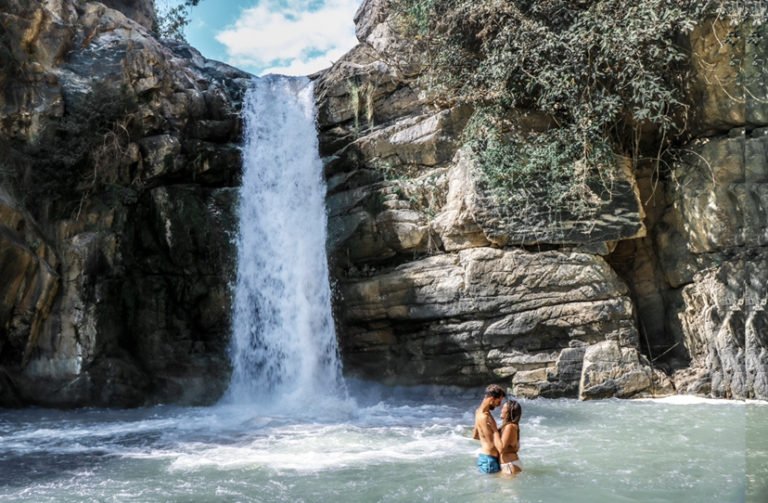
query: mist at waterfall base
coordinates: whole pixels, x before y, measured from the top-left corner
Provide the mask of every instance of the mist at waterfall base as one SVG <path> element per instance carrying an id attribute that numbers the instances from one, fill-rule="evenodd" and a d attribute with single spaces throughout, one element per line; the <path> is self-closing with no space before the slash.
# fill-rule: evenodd
<path id="1" fill-rule="evenodd" d="M 0 502 L 52 502 L 471 502 L 505 501 L 526 502 L 768 502 L 768 404 L 686 398 L 628 401 L 522 400 L 521 443 L 522 474 L 513 479 L 479 474 L 474 465 L 478 444 L 470 438 L 474 414 L 483 390 L 442 387 L 392 388 L 369 382 L 342 380 L 335 343 L 324 249 L 325 232 L 324 191 L 314 131 L 311 85 L 303 79 L 275 79 L 257 81 L 246 106 L 247 128 L 239 242 L 240 251 L 233 328 L 233 381 L 219 405 L 203 408 L 164 406 L 131 410 L 90 409 L 66 411 L 32 409 L 0 412 Z M 308 213 L 301 205 L 317 205 Z"/>

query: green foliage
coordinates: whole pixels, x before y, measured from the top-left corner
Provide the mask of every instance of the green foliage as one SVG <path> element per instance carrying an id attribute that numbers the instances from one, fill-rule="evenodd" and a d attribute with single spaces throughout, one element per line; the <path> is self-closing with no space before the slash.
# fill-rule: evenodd
<path id="1" fill-rule="evenodd" d="M 685 63 L 688 57 L 683 35 L 705 19 L 713 17 L 728 18 L 735 31 L 750 21 L 757 27 L 765 18 L 766 4 L 736 0 L 702 1 L 668 0 L 503 0 L 478 2 L 474 0 L 390 0 L 407 33 L 429 48 L 430 62 L 423 70 L 423 84 L 443 104 L 469 103 L 482 112 L 474 127 L 469 129 L 465 139 L 498 195 L 536 180 L 551 185 L 550 203 L 574 201 L 582 185 L 594 186 L 594 180 L 605 180 L 604 170 L 618 154 L 635 158 L 648 155 L 656 156 L 684 131 L 688 108 L 685 98 Z M 507 118 L 513 109 L 538 110 L 550 119 L 553 129 L 536 133 L 515 130 Z"/>
<path id="2" fill-rule="evenodd" d="M 397 2 L 404 11 L 409 17 L 414 29 L 421 35 L 425 35 L 429 33 L 431 27 L 430 20 L 430 16 L 435 12 L 437 4 L 440 0 L 422 0 L 424 1 L 404 2 Z"/>
<path id="3" fill-rule="evenodd" d="M 575 140 L 581 132 L 574 126 L 554 128 L 541 132 L 502 131 L 493 115 L 482 111 L 474 116 L 465 132 L 467 145 L 476 158 L 483 171 L 485 189 L 504 207 L 514 211 L 527 211 L 535 207 L 548 213 L 564 216 L 587 217 L 612 197 L 612 172 L 607 165 L 614 163 L 616 157 L 607 141 L 603 137 L 581 142 Z M 590 176 L 596 172 L 603 173 L 600 177 Z"/>
<path id="4" fill-rule="evenodd" d="M 357 79 L 351 79 L 347 81 L 350 98 L 350 104 L 353 110 L 354 116 L 354 130 L 356 134 L 360 134 L 361 130 L 361 116 L 364 112 L 367 129 L 370 130 L 374 128 L 374 97 L 375 85 L 371 82 L 360 83 Z"/>
<path id="5" fill-rule="evenodd" d="M 185 0 L 179 4 L 171 7 L 167 0 L 159 7 L 156 6 L 157 14 L 157 22 L 155 29 L 159 36 L 185 42 L 184 30 L 190 21 L 190 9 L 198 5 L 201 0 Z"/>

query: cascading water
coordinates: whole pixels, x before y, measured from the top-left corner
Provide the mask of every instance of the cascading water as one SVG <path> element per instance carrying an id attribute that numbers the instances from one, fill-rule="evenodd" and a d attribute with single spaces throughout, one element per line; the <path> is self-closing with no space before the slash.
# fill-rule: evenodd
<path id="1" fill-rule="evenodd" d="M 290 403 L 307 398 L 338 396 L 344 391 L 331 308 L 331 300 L 326 251 L 326 232 L 325 187 L 317 141 L 313 87 L 309 79 L 270 76 L 256 80 L 246 97 L 244 108 L 245 142 L 243 153 L 243 177 L 239 200 L 238 266 L 234 303 L 231 352 L 233 372 L 227 400 L 236 403 L 257 403 L 266 407 Z"/>

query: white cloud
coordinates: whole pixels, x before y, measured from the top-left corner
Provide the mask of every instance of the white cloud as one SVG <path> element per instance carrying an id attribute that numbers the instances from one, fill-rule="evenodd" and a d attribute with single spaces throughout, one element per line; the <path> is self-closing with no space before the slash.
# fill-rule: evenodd
<path id="1" fill-rule="evenodd" d="M 226 47 L 230 64 L 241 67 L 251 67 L 258 73 L 280 73 L 288 75 L 306 75 L 329 66 L 357 43 L 354 33 L 353 16 L 362 0 L 328 0 L 322 1 L 293 0 L 283 1 L 269 0 L 262 1 L 255 6 L 244 10 L 235 24 L 217 35 L 216 39 Z M 310 10 L 312 4 L 317 6 Z"/>

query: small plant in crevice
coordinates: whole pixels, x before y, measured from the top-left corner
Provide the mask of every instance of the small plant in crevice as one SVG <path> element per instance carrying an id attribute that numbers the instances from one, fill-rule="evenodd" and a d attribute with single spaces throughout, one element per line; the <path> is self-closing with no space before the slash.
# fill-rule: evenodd
<path id="1" fill-rule="evenodd" d="M 362 131 L 361 124 L 361 120 L 364 116 L 366 123 L 366 127 L 368 131 L 374 129 L 374 99 L 375 83 L 368 81 L 361 84 L 356 77 L 347 81 L 350 99 L 350 105 L 353 111 L 354 127 L 354 131 L 356 135 L 360 135 Z"/>
<path id="2" fill-rule="evenodd" d="M 76 188 L 81 197 L 73 216 L 73 220 L 78 220 L 89 200 L 96 192 L 107 187 L 119 185 L 121 164 L 128 160 L 129 154 L 128 146 L 132 140 L 131 125 L 133 119 L 130 115 L 114 119 L 103 131 L 99 131 L 100 137 L 95 143 L 87 157 L 91 170 L 82 173 Z"/>

